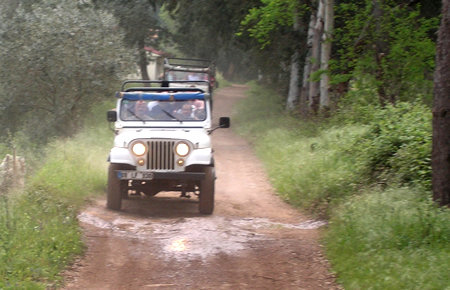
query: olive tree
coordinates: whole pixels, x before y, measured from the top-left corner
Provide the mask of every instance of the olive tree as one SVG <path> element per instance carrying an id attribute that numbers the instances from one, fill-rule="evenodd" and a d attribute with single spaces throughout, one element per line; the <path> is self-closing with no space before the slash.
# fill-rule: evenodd
<path id="1" fill-rule="evenodd" d="M 70 135 L 76 130 L 83 115 L 92 105 L 101 100 L 106 94 L 114 90 L 117 79 L 123 74 L 129 73 L 127 67 L 131 68 L 132 57 L 122 46 L 122 34 L 113 16 L 107 13 L 93 9 L 87 1 L 70 1 L 42 0 L 25 6 L 22 2 L 12 11 L 1 15 L 0 38 L 1 45 L 0 56 L 0 117 L 3 125 L 0 129 L 3 133 L 8 130 L 14 133 L 23 129 L 30 138 L 43 141 L 54 135 Z"/>

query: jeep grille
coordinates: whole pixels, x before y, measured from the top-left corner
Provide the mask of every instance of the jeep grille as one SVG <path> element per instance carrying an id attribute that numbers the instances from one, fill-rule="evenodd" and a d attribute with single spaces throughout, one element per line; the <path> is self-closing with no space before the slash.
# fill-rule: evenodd
<path id="1" fill-rule="evenodd" d="M 174 148 L 176 141 L 160 140 L 153 140 L 148 142 L 148 160 L 147 169 L 152 170 L 175 170 L 175 159 Z"/>

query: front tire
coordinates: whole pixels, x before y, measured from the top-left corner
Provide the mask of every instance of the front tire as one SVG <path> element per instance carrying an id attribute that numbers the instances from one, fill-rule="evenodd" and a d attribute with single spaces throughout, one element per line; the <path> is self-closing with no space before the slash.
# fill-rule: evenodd
<path id="1" fill-rule="evenodd" d="M 123 182 L 117 177 L 116 170 L 120 170 L 121 168 L 120 164 L 116 164 L 112 163 L 109 165 L 108 172 L 107 197 L 107 208 L 114 210 L 121 210 L 122 190 L 121 190 Z"/>
<path id="2" fill-rule="evenodd" d="M 215 170 L 213 166 L 209 166 L 204 168 L 205 178 L 201 182 L 200 186 L 199 205 L 199 212 L 202 214 L 212 214 L 214 207 L 215 184 Z"/>

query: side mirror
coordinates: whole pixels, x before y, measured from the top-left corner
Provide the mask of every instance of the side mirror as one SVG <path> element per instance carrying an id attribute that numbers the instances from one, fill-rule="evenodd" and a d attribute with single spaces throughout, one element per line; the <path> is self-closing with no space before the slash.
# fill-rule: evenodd
<path id="1" fill-rule="evenodd" d="M 115 110 L 111 110 L 107 112 L 107 121 L 112 122 L 116 122 L 117 120 L 117 112 Z"/>
<path id="2" fill-rule="evenodd" d="M 229 128 L 230 126 L 230 118 L 228 117 L 220 117 L 219 120 L 219 126 L 216 127 L 212 129 L 207 133 L 210 134 L 214 131 L 220 128 Z"/>
<path id="3" fill-rule="evenodd" d="M 222 128 L 229 128 L 230 126 L 230 118 L 228 117 L 220 117 L 219 122 L 219 127 Z"/>

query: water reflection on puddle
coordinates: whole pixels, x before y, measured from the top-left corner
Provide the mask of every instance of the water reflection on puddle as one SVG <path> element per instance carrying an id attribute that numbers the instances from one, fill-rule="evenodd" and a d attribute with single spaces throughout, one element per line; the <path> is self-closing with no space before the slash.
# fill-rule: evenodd
<path id="1" fill-rule="evenodd" d="M 176 252 L 180 252 L 188 250 L 187 249 L 187 243 L 186 239 L 182 238 L 183 239 L 177 239 L 171 242 L 172 243 L 168 246 L 168 250 Z"/>
<path id="2" fill-rule="evenodd" d="M 248 248 L 250 242 L 261 240 L 272 240 L 270 236 L 257 232 L 261 229 L 288 229 L 297 230 L 313 229 L 323 226 L 326 222 L 316 221 L 309 221 L 297 224 L 290 224 L 278 223 L 262 218 L 247 218 L 235 219 L 216 216 L 175 219 L 160 219 L 156 220 L 146 219 L 125 218 L 121 216 L 116 216 L 105 218 L 98 216 L 93 213 L 84 212 L 79 215 L 80 222 L 111 231 L 113 235 L 156 243 L 160 245 L 162 251 L 152 251 L 155 253 L 160 252 L 165 258 L 178 260 L 193 259 L 205 259 L 210 256 L 222 253 L 231 255 Z"/>

